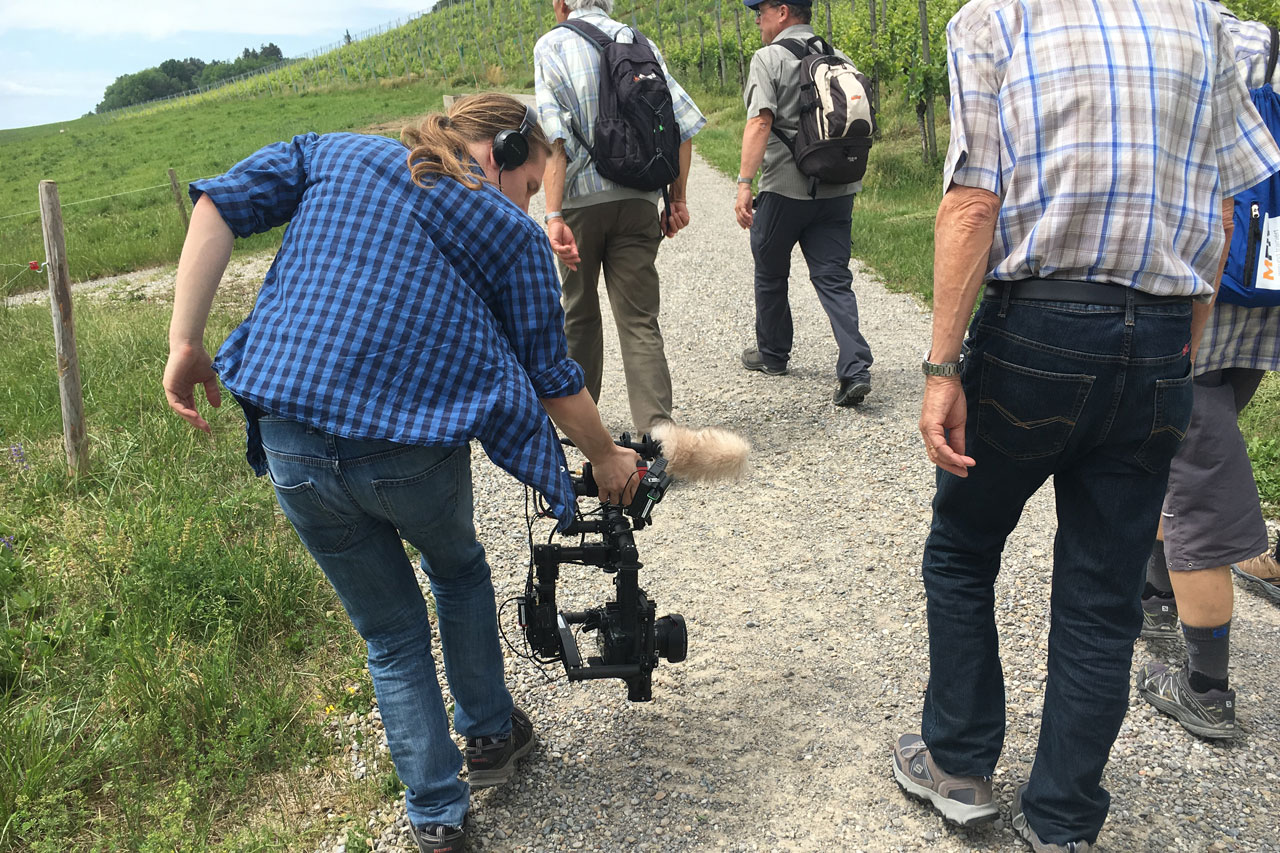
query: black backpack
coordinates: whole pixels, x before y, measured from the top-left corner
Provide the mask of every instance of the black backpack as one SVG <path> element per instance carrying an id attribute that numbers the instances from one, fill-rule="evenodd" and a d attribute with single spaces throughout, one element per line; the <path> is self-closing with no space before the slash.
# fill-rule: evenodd
<path id="1" fill-rule="evenodd" d="M 575 125 L 570 130 L 587 151 L 602 176 L 623 186 L 645 191 L 663 190 L 679 176 L 680 134 L 664 72 L 648 40 L 637 30 L 633 30 L 635 41 L 630 43 L 617 42 L 593 25 L 579 19 L 572 19 L 556 25 L 579 33 L 601 52 L 597 116 L 592 129 L 592 142 L 587 141 Z"/>
<path id="2" fill-rule="evenodd" d="M 789 39 L 772 43 L 789 51 L 799 60 L 801 77 L 799 126 L 795 138 L 790 138 L 774 125 L 773 132 L 790 150 L 801 173 L 811 178 L 810 196 L 816 197 L 818 183 L 851 183 L 863 179 L 875 128 L 875 117 L 867 92 L 869 81 L 849 62 L 836 55 L 821 37 L 815 35 L 807 40 Z"/>

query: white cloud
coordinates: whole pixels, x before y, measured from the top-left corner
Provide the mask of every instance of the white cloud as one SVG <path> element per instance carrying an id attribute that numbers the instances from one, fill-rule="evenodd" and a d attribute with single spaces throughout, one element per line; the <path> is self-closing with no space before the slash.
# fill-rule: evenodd
<path id="1" fill-rule="evenodd" d="M 102 73 L 88 72 L 83 73 L 37 72 L 25 72 L 18 75 L 16 79 L 8 79 L 0 80 L 0 96 L 11 98 L 23 97 L 30 98 L 61 98 L 100 94 L 113 78 Z"/>
<path id="2" fill-rule="evenodd" d="M 79 36 L 109 36 L 132 35 L 150 39 L 161 39 L 183 33 L 211 32 L 256 34 L 273 33 L 306 37 L 349 27 L 356 9 L 362 20 L 385 18 L 386 22 L 422 11 L 431 6 L 431 0 L 383 0 L 379 2 L 355 4 L 348 0 L 286 0 L 261 4 L 240 15 L 223 4 L 189 0 L 47 0 L 0 0 L 0 35 L 13 31 L 46 29 Z"/>

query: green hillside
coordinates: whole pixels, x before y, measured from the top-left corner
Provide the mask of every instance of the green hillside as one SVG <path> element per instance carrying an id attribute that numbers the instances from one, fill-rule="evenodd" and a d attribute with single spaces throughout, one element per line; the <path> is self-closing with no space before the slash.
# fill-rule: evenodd
<path id="1" fill-rule="evenodd" d="M 364 814 L 391 801 L 399 791 L 388 761 L 373 761 L 366 779 L 324 794 L 342 816 L 329 823 L 308 817 L 316 790 L 332 784 L 329 722 L 370 707 L 371 694 L 357 640 L 332 593 L 274 506 L 270 489 L 244 466 L 242 430 L 230 403 L 213 419 L 217 441 L 208 441 L 170 414 L 159 391 L 169 310 L 158 302 L 96 304 L 83 299 L 75 306 L 93 469 L 77 481 L 66 474 L 48 309 L 0 307 L 0 598 L 0 850 L 53 851 L 306 849 L 323 834 L 350 827 L 356 851 Z M 0 133 L 0 295 L 43 289 L 45 278 L 22 268 L 45 257 L 36 207 L 39 180 L 59 182 L 72 275 L 79 280 L 176 262 L 184 235 L 166 174 L 171 167 L 183 182 L 218 173 L 261 145 L 309 131 L 397 132 L 400 124 L 440 105 L 442 93 L 486 87 L 528 91 L 533 42 L 552 22 L 546 0 L 459 0 L 396 29 L 222 90 L 104 116 Z M 930 3 L 931 64 L 918 63 L 918 3 L 894 0 L 879 11 L 874 47 L 865 4 L 831 9 L 835 40 L 866 69 L 880 72 L 883 129 L 852 227 L 853 252 L 895 288 L 931 298 L 932 220 L 940 192 L 940 161 L 924 152 L 928 115 L 915 109 L 920 97 L 941 87 L 942 25 L 956 3 Z M 758 45 L 757 29 L 739 3 L 657 2 L 619 11 L 658 41 L 711 122 L 695 141 L 700 154 L 728 175 L 736 172 L 744 116 L 738 92 L 740 61 Z M 1274 514 L 1280 494 L 1280 383 L 1272 376 L 1243 420 L 1261 486 Z M 220 297 L 208 331 L 211 347 L 228 334 L 253 301 L 252 282 Z M 238 251 L 260 251 L 278 244 L 278 232 L 241 242 Z M 939 100 L 934 137 L 946 148 L 946 118 Z M 1241 0 L 1231 5 L 1261 14 L 1262 0 Z M 814 26 L 826 30 L 826 6 L 817 6 Z"/>

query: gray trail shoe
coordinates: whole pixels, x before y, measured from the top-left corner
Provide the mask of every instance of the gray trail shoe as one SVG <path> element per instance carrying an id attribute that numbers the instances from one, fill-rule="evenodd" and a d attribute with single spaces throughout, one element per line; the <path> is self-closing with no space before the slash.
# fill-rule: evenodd
<path id="1" fill-rule="evenodd" d="M 1175 639 L 1180 636 L 1178 615 L 1175 598 L 1163 599 L 1156 597 L 1142 600 L 1143 620 L 1140 634 L 1142 638 L 1159 640 L 1168 639 Z"/>
<path id="2" fill-rule="evenodd" d="M 923 740 L 918 734 L 905 734 L 900 736 L 894 748 L 893 769 L 895 778 L 906 793 L 931 803 L 948 820 L 958 825 L 965 826 L 995 817 L 999 811 L 993 800 L 991 778 L 957 776 L 946 773 L 935 765 Z"/>
<path id="3" fill-rule="evenodd" d="M 1034 853 L 1088 853 L 1091 846 L 1087 841 L 1082 840 L 1069 842 L 1065 844 L 1050 844 L 1042 841 L 1033 828 L 1029 825 L 1022 808 L 1022 798 L 1028 783 L 1024 783 L 1016 789 L 1011 818 L 1011 822 L 1014 829 L 1030 846 Z"/>
<path id="4" fill-rule="evenodd" d="M 1225 691 L 1213 690 L 1199 693 L 1191 689 L 1185 667 L 1172 669 L 1161 663 L 1152 662 L 1145 665 L 1139 670 L 1137 677 L 1138 690 L 1145 699 L 1157 709 L 1172 716 L 1191 732 L 1205 738 L 1218 739 L 1234 738 L 1240 735 L 1235 719 L 1235 691 L 1230 689 Z"/>
<path id="5" fill-rule="evenodd" d="M 468 738 L 465 754 L 469 783 L 472 789 L 480 789 L 502 785 L 514 775 L 517 761 L 532 750 L 535 740 L 532 724 L 526 714 L 520 708 L 514 708 L 511 717 L 511 732 L 507 738 L 490 737 Z"/>

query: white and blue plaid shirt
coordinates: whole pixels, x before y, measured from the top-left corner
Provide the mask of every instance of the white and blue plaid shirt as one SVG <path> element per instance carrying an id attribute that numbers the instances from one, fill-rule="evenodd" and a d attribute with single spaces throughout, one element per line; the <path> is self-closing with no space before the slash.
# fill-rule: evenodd
<path id="1" fill-rule="evenodd" d="M 1265 308 L 1248 308 L 1219 301 L 1215 306 L 1202 340 L 1195 368 L 1197 374 L 1228 368 L 1243 368 L 1280 371 L 1280 306 Z M 1268 82 L 1280 92 L 1280 67 L 1270 81 L 1264 79 L 1271 37 L 1268 26 L 1255 22 L 1242 22 L 1220 4 L 1215 5 L 1233 39 L 1237 66 L 1249 88 L 1257 88 Z"/>
<path id="2" fill-rule="evenodd" d="M 405 146 L 385 137 L 348 134 L 306 135 L 260 149 L 223 175 L 191 183 L 192 201 L 207 193 L 234 234 L 243 237 L 289 222 L 281 248 L 261 287 L 252 313 L 224 342 L 213 365 L 225 386 L 247 406 L 352 439 L 381 439 L 424 446 L 459 446 L 476 437 L 496 464 L 543 493 L 563 524 L 574 519 L 576 500 L 557 435 L 538 399 L 573 395 L 584 387 L 583 371 L 567 354 L 558 277 L 543 229 L 490 184 L 474 191 L 445 176 L 427 190 L 411 181 Z M 262 454 L 254 417 L 250 416 L 249 459 L 261 475 Z"/>
<path id="3" fill-rule="evenodd" d="M 1280 169 L 1280 152 L 1262 124 L 1235 67 L 1231 40 L 1211 4 L 1182 0 L 972 0 L 947 25 L 951 98 L 951 141 L 944 173 L 944 188 L 955 184 L 989 190 L 1002 199 L 987 279 L 1061 278 L 1121 284 L 1159 295 L 1209 296 L 1224 244 L 1220 202 Z"/>
<path id="4" fill-rule="evenodd" d="M 598 108 L 599 49 L 581 35 L 565 28 L 554 28 L 539 39 L 534 48 L 535 92 L 540 124 L 549 141 L 564 140 L 568 166 L 563 205 L 567 208 L 580 207 L 623 198 L 650 198 L 656 202 L 659 194 L 623 187 L 601 176 L 574 134 L 574 129 L 585 139 L 590 140 Z M 706 123 L 706 119 L 688 94 L 670 74 L 655 44 L 654 52 L 665 73 L 682 142 L 692 138 Z M 569 19 L 580 18 L 621 42 L 628 43 L 634 41 L 632 28 L 609 18 L 602 10 L 593 9 L 570 12 Z"/>

